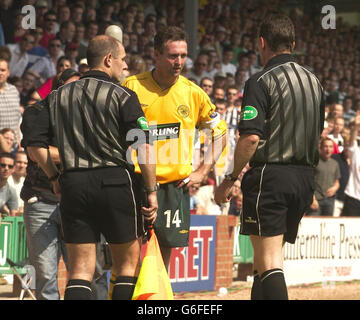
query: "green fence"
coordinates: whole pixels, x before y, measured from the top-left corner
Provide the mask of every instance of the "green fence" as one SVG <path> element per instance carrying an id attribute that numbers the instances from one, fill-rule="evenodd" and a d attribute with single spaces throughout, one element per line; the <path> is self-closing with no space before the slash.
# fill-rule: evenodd
<path id="1" fill-rule="evenodd" d="M 26 239 L 26 234 L 24 222 L 22 216 L 18 217 L 6 217 L 2 219 L 0 226 L 0 274 L 13 274 L 13 271 L 10 267 L 6 260 L 8 258 L 17 263 L 22 262 L 28 258 L 28 253 Z M 24 271 L 20 268 L 16 270 L 20 273 Z"/>
<path id="2" fill-rule="evenodd" d="M 234 233 L 235 231 L 234 238 L 234 246 L 233 251 L 234 263 L 242 263 L 246 264 L 249 263 L 253 263 L 253 250 L 249 236 L 243 235 L 240 234 L 240 222 L 235 228 Z"/>

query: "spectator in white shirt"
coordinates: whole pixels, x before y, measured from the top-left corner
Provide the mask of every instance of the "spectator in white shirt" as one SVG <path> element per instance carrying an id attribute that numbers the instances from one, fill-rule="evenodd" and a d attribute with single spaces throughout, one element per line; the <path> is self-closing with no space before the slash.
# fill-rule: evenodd
<path id="1" fill-rule="evenodd" d="M 223 58 L 222 67 L 222 71 L 225 73 L 230 73 L 233 75 L 235 75 L 237 69 L 235 65 L 231 62 L 233 59 L 233 49 L 230 47 L 226 47 L 223 52 Z"/>
<path id="2" fill-rule="evenodd" d="M 49 40 L 49 44 L 48 48 L 49 54 L 48 56 L 42 57 L 35 62 L 30 69 L 37 74 L 40 78 L 40 82 L 44 83 L 48 79 L 56 75 L 56 67 L 58 58 L 64 54 L 62 50 L 62 45 L 60 39 L 54 38 Z"/>
<path id="3" fill-rule="evenodd" d="M 11 59 L 9 65 L 10 73 L 11 77 L 16 76 L 21 78 L 29 62 L 29 56 L 28 51 L 32 49 L 35 43 L 35 39 L 34 35 L 30 34 L 25 34 L 19 42 L 14 44 L 9 44 L 7 45 L 11 53 Z"/>

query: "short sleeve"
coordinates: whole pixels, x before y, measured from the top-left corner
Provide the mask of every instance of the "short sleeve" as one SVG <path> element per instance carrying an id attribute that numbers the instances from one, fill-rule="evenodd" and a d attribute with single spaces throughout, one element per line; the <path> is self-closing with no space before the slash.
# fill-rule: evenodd
<path id="1" fill-rule="evenodd" d="M 142 130 L 145 134 L 147 141 L 149 141 L 149 129 L 148 124 L 141 106 L 137 96 L 134 92 L 131 92 L 129 97 L 123 105 L 121 109 L 121 116 L 124 122 L 125 129 L 126 133 L 133 129 L 137 129 Z"/>
<path id="2" fill-rule="evenodd" d="M 244 93 L 241 112 L 240 113 L 238 129 L 240 134 L 255 134 L 263 138 L 264 134 L 264 127 L 266 116 L 266 111 L 268 103 L 268 97 L 267 93 L 266 88 L 262 81 L 254 78 L 250 78 L 245 84 Z"/>
<path id="3" fill-rule="evenodd" d="M 50 144 L 52 137 L 52 132 L 50 124 L 50 118 L 49 109 L 48 105 L 43 106 L 39 105 L 32 105 L 27 108 L 24 113 L 21 125 L 21 129 L 23 136 L 21 143 L 24 148 L 28 146 L 34 146 L 47 148 Z"/>

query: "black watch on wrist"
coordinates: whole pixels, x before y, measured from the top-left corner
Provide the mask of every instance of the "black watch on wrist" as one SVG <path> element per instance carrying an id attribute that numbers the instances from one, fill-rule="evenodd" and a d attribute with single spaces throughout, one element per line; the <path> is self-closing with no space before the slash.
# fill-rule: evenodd
<path id="1" fill-rule="evenodd" d="M 234 177 L 230 174 L 226 174 L 224 179 L 228 181 L 230 181 L 235 182 L 238 178 L 239 177 Z"/>
<path id="2" fill-rule="evenodd" d="M 156 191 L 160 189 L 160 184 L 158 183 L 156 183 L 155 186 L 151 187 L 146 187 L 145 185 L 144 189 L 145 187 L 145 192 L 150 193 Z"/>

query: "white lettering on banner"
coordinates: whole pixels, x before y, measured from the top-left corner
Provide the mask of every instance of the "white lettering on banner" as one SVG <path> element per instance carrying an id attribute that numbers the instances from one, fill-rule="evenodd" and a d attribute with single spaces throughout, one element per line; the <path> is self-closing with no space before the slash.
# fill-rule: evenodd
<path id="1" fill-rule="evenodd" d="M 286 243 L 283 248 L 284 258 L 284 270 L 287 284 L 292 285 L 307 283 L 335 281 L 343 281 L 347 280 L 360 279 L 360 218 L 335 218 L 313 217 L 304 217 L 301 222 L 295 244 Z"/>
<path id="2" fill-rule="evenodd" d="M 208 280 L 210 275 L 209 263 L 210 255 L 210 245 L 213 240 L 214 232 L 213 228 L 208 226 L 200 227 L 190 227 L 189 242 L 189 247 L 184 247 L 174 248 L 172 254 L 169 275 L 171 282 L 178 281 L 191 281 Z"/>
<path id="3" fill-rule="evenodd" d="M 6 264 L 7 255 L 8 237 L 8 226 L 4 226 L 4 233 L 3 250 L 0 250 L 0 266 L 2 266 Z"/>
<path id="4" fill-rule="evenodd" d="M 240 251 L 240 243 L 238 239 L 239 239 L 240 229 L 240 225 L 237 225 L 234 229 L 234 239 L 233 252 L 233 256 L 240 256 L 241 252 Z"/>

